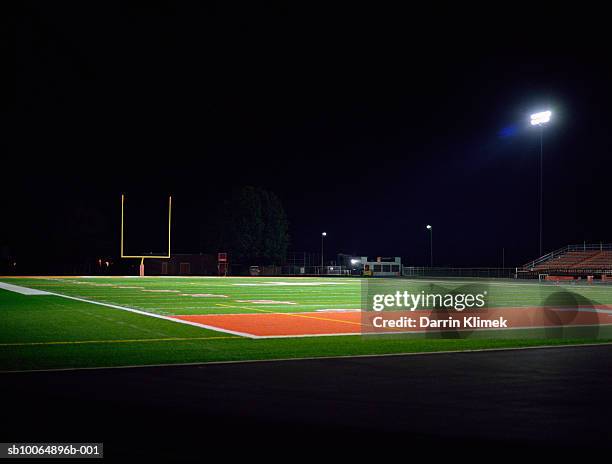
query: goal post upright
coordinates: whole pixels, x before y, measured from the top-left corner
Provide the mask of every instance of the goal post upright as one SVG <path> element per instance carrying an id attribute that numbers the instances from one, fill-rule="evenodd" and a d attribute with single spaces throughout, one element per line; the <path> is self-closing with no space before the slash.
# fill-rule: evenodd
<path id="1" fill-rule="evenodd" d="M 120 257 L 123 259 L 140 259 L 139 273 L 140 277 L 144 276 L 144 259 L 169 259 L 171 256 L 171 229 L 172 207 L 172 196 L 168 196 L 168 253 L 165 255 L 126 255 L 124 252 L 124 211 L 125 195 L 121 194 L 121 222 L 120 245 Z"/>

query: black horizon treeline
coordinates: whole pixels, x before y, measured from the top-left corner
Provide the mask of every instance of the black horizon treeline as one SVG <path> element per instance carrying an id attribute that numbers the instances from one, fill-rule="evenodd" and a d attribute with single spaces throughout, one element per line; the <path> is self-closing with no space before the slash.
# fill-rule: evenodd
<path id="1" fill-rule="evenodd" d="M 109 274 L 126 272 L 137 263 L 133 260 L 120 260 L 120 226 L 117 202 L 100 203 L 84 197 L 77 201 L 61 201 L 49 197 L 46 202 L 39 199 L 21 200 L 18 207 L 7 205 L 0 230 L 0 274 L 50 273 L 67 274 Z M 251 265 L 280 264 L 284 262 L 289 244 L 288 221 L 282 203 L 274 193 L 259 187 L 246 186 L 213 195 L 204 191 L 201 199 L 194 199 L 188 204 L 175 203 L 181 210 L 173 218 L 173 230 L 172 253 L 207 253 L 228 252 L 232 263 Z"/>

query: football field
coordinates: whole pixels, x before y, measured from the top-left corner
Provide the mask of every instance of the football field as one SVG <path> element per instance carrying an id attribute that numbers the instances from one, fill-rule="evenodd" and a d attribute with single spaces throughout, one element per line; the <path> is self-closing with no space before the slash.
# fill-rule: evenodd
<path id="1" fill-rule="evenodd" d="M 526 329 L 507 337 L 501 332 L 484 332 L 467 338 L 447 337 L 444 333 L 364 335 L 360 310 L 364 280 L 356 278 L 308 278 L 124 277 L 23 277 L 19 278 L 0 278 L 0 370 L 4 371 L 152 365 L 260 360 L 487 349 L 604 342 L 612 341 L 612 287 L 605 285 L 586 285 L 558 286 L 516 281 L 479 281 L 490 293 L 491 307 L 521 312 L 537 309 L 552 295 L 562 293 L 590 303 L 588 313 L 598 316 L 598 337 L 592 338 L 578 327 L 568 336 L 561 338 L 542 337 L 542 329 Z M 471 283 L 456 281 L 403 281 L 417 290 L 426 284 L 449 290 Z"/>

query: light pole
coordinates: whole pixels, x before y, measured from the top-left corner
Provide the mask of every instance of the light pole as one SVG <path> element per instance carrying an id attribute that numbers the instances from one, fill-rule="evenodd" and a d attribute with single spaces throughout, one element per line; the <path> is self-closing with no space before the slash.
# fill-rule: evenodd
<path id="1" fill-rule="evenodd" d="M 544 124 L 549 123 L 552 113 L 551 111 L 545 111 L 543 112 L 535 113 L 531 115 L 530 120 L 531 125 L 535 126 L 539 126 L 540 134 L 540 152 L 539 175 L 539 255 L 542 256 L 543 244 L 543 134 Z"/>
<path id="2" fill-rule="evenodd" d="M 321 272 L 323 271 L 324 261 L 324 239 L 326 236 L 327 235 L 326 232 L 322 232 L 321 237 Z"/>
<path id="3" fill-rule="evenodd" d="M 426 227 L 430 232 L 430 267 L 433 267 L 433 230 L 431 225 L 427 225 Z"/>

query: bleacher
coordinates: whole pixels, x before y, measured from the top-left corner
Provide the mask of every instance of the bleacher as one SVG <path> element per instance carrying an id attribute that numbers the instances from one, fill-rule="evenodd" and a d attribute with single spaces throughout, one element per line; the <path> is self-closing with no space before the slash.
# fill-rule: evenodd
<path id="1" fill-rule="evenodd" d="M 587 259 L 580 263 L 581 268 L 582 267 L 594 269 L 612 269 L 612 251 L 604 250 L 605 251 L 600 251 L 593 256 Z"/>
<path id="2" fill-rule="evenodd" d="M 573 276 L 578 277 L 591 275 L 595 276 L 612 275 L 612 244 L 584 244 L 582 245 L 569 245 L 560 249 L 547 254 L 523 266 L 522 272 L 534 274 L 545 274 L 563 276 Z"/>
<path id="3" fill-rule="evenodd" d="M 601 252 L 595 251 L 569 251 L 569 252 L 553 257 L 550 259 L 538 264 L 534 268 L 534 270 L 559 269 L 567 269 L 579 267 L 583 263 L 594 257 Z"/>

